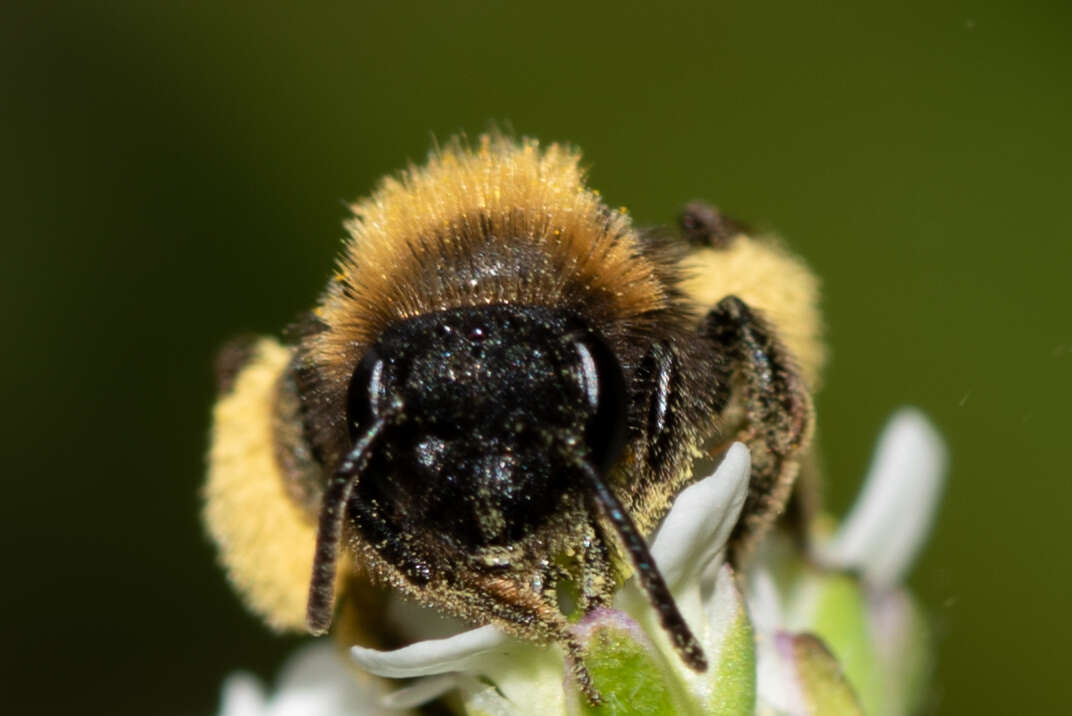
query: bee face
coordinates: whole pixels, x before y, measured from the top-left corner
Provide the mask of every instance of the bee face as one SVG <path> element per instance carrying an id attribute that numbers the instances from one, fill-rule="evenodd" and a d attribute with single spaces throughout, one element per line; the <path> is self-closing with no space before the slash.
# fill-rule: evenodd
<path id="1" fill-rule="evenodd" d="M 621 448 L 625 413 L 615 409 L 624 398 L 620 368 L 600 339 L 576 316 L 542 307 L 503 305 L 458 308 L 419 316 L 392 326 L 364 355 L 348 390 L 347 422 L 353 442 L 392 406 L 398 406 L 352 500 L 351 523 L 365 541 L 382 534 L 420 534 L 430 542 L 412 556 L 420 567 L 407 576 L 418 581 L 449 572 L 473 551 L 490 545 L 510 546 L 545 524 L 576 480 L 571 478 L 570 452 L 581 449 L 600 465 L 613 462 Z"/>
<path id="2" fill-rule="evenodd" d="M 780 247 L 740 234 L 708 206 L 691 204 L 684 221 L 686 241 L 635 230 L 624 211 L 609 210 L 583 183 L 575 152 L 492 136 L 471 152 L 457 144 L 382 186 L 369 200 L 357 204 L 340 268 L 292 347 L 262 342 L 217 405 L 205 513 L 231 577 L 254 608 L 276 626 L 327 630 L 347 576 L 357 570 L 428 605 L 477 623 L 494 623 L 522 639 L 559 642 L 576 657 L 579 650 L 555 598 L 556 585 L 576 584 L 582 612 L 608 603 L 630 564 L 686 663 L 699 670 L 707 663 L 649 555 L 643 539 L 692 477 L 692 461 L 713 443 L 746 438 L 756 467 L 733 547 L 740 556 L 784 506 L 811 427 L 807 380 L 816 374 L 822 355 L 812 275 Z M 580 684 L 596 700 L 581 659 L 574 659 Z M 785 346 L 800 347 L 802 365 Z"/>

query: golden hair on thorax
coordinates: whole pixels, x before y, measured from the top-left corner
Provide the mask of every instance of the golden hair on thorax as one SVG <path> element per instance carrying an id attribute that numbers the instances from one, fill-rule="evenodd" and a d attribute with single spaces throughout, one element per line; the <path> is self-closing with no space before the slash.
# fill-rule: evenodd
<path id="1" fill-rule="evenodd" d="M 450 308 L 495 303 L 553 306 L 586 300 L 590 310 L 624 317 L 664 309 L 670 299 L 651 262 L 645 259 L 626 213 L 605 208 L 597 193 L 584 186 L 579 153 L 555 143 L 542 150 L 534 139 L 517 142 L 500 135 L 485 135 L 474 152 L 455 139 L 420 168 L 411 166 L 398 177 L 385 178 L 368 199 L 355 203 L 347 227 L 350 237 L 339 260 L 339 270 L 319 305 L 319 317 L 329 329 L 317 337 L 313 354 L 327 362 L 349 350 L 350 345 L 367 343 L 392 322 Z"/>

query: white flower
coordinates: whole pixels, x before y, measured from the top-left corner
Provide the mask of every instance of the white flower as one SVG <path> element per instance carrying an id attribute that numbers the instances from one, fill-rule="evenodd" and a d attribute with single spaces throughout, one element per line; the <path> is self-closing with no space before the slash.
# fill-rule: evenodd
<path id="1" fill-rule="evenodd" d="M 902 409 L 890 419 L 880 438 L 878 448 L 859 498 L 835 536 L 817 549 L 817 559 L 833 567 L 859 571 L 870 584 L 878 588 L 888 589 L 900 583 L 927 536 L 939 501 L 948 459 L 942 440 L 926 418 L 914 409 Z"/>
<path id="2" fill-rule="evenodd" d="M 385 708 L 379 704 L 388 691 L 386 684 L 381 680 L 350 668 L 331 643 L 317 642 L 303 647 L 291 657 L 283 668 L 275 694 L 269 697 L 259 679 L 247 673 L 232 674 L 224 683 L 219 716 L 370 716 L 384 714 L 399 715 L 398 711 Z"/>
<path id="3" fill-rule="evenodd" d="M 775 578 L 785 560 L 771 559 L 751 571 L 749 604 L 757 634 L 759 711 L 790 713 L 860 713 L 896 715 L 911 712 L 919 701 L 931 665 L 926 624 L 906 592 L 898 587 L 929 531 L 941 493 L 947 460 L 944 444 L 927 419 L 917 411 L 904 408 L 891 418 L 880 437 L 878 449 L 856 504 L 833 537 L 818 536 L 812 559 L 820 568 L 805 565 Z M 814 672 L 827 670 L 827 682 L 820 690 L 815 683 Z"/>
<path id="4" fill-rule="evenodd" d="M 809 560 L 775 538 L 769 539 L 743 580 L 747 587 L 747 604 L 734 571 L 722 561 L 725 545 L 748 491 L 749 455 L 744 445 L 733 445 L 714 474 L 681 491 L 654 539 L 650 549 L 683 615 L 705 650 L 710 668 L 697 674 L 683 665 L 639 589 L 630 582 L 619 593 L 614 609 L 597 610 L 579 622 L 575 631 L 588 650 L 585 662 L 605 700 L 606 713 L 632 713 L 648 706 L 682 714 L 814 713 L 904 713 L 913 707 L 929 667 L 925 624 L 904 592 L 896 588 L 927 533 L 940 493 L 946 455 L 940 439 L 921 414 L 907 410 L 897 413 L 884 432 L 861 497 L 839 531 L 820 540 Z M 517 641 L 488 625 L 440 639 L 429 639 L 389 652 L 353 646 L 350 657 L 365 672 L 363 680 L 348 671 L 332 650 L 305 651 L 285 670 L 277 694 L 270 700 L 249 676 L 231 677 L 225 688 L 223 716 L 325 714 L 368 714 L 413 707 L 458 688 L 468 712 L 502 716 L 578 713 L 588 706 L 565 674 L 561 651 Z M 393 691 L 368 674 L 391 678 L 419 678 Z"/>

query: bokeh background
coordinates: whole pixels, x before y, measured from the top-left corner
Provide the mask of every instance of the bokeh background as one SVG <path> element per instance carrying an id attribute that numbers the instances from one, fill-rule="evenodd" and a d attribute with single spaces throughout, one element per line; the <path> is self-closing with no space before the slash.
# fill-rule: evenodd
<path id="1" fill-rule="evenodd" d="M 833 357 L 819 404 L 833 510 L 849 505 L 884 417 L 902 403 L 921 406 L 951 444 L 952 472 L 936 532 L 911 581 L 936 624 L 940 654 L 931 709 L 940 714 L 1057 712 L 1072 704 L 1069 542 L 1072 375 L 1072 11 L 1066 2 L 934 0 L 901 3 L 669 2 L 593 6 L 577 2 L 334 3 L 130 2 L 5 3 L 0 13 L 0 161 L 3 447 L 3 680 L 10 713 L 212 714 L 225 673 L 245 667 L 269 679 L 296 642 L 272 636 L 244 611 L 217 569 L 198 517 L 215 348 L 239 331 L 277 332 L 315 299 L 340 244 L 346 202 L 366 193 L 380 175 L 425 156 L 432 139 L 504 122 L 518 132 L 582 146 L 594 185 L 644 223 L 670 223 L 685 200 L 707 197 L 737 217 L 784 234 L 822 276 Z"/>

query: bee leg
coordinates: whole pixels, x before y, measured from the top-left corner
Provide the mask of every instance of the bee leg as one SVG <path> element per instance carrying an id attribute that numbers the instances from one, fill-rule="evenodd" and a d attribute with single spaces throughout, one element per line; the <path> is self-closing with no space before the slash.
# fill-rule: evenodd
<path id="1" fill-rule="evenodd" d="M 747 231 L 747 227 L 722 213 L 717 207 L 699 200 L 688 203 L 680 213 L 678 219 L 679 228 L 684 239 L 690 244 L 697 247 L 726 248 L 737 235 Z"/>
<path id="2" fill-rule="evenodd" d="M 563 647 L 566 652 L 566 664 L 576 682 L 578 689 L 586 698 L 592 706 L 600 706 L 603 702 L 603 698 L 592 682 L 591 675 L 583 661 L 584 650 L 579 641 L 571 634 L 562 641 Z"/>
<path id="3" fill-rule="evenodd" d="M 822 496 L 822 485 L 820 460 L 813 437 L 813 443 L 798 456 L 799 470 L 781 522 L 787 530 L 796 540 L 803 554 L 811 554 L 811 527 L 814 517 L 821 512 Z"/>
<path id="4" fill-rule="evenodd" d="M 574 632 L 573 626 L 559 610 L 553 591 L 542 594 L 519 589 L 516 584 L 494 577 L 488 577 L 471 583 L 457 594 L 472 605 L 474 614 L 494 614 L 498 627 L 523 640 L 558 644 L 565 652 L 566 669 L 572 675 L 579 690 L 594 707 L 602 704 L 602 697 L 593 683 L 590 673 L 584 663 L 584 649 Z"/>
<path id="5" fill-rule="evenodd" d="M 739 403 L 743 420 L 737 436 L 750 447 L 752 464 L 749 492 L 738 523 L 731 536 L 730 553 L 734 562 L 741 562 L 786 506 L 799 470 L 799 458 L 810 439 L 813 420 L 813 410 L 810 396 L 793 360 L 771 328 L 756 311 L 735 296 L 728 296 L 720 301 L 701 323 L 701 334 L 715 345 L 720 354 L 728 359 L 729 387 L 740 398 L 730 403 Z"/>
<path id="6" fill-rule="evenodd" d="M 572 568 L 564 570 L 560 578 L 572 583 L 576 586 L 576 611 L 581 614 L 586 614 L 598 608 L 606 607 L 611 604 L 618 585 L 617 581 L 613 578 L 614 568 L 607 544 L 594 521 L 586 527 L 583 539 L 583 549 L 579 563 Z"/>

